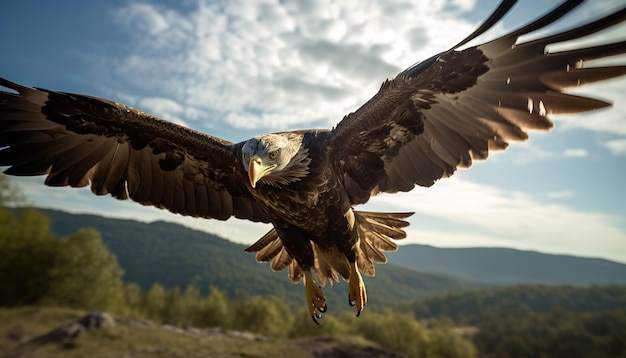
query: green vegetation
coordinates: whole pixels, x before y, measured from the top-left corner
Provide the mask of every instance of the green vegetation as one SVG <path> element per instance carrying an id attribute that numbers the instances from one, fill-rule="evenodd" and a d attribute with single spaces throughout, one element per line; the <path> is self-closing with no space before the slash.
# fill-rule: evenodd
<path id="1" fill-rule="evenodd" d="M 293 309 L 300 309 L 303 305 L 303 289 L 301 285 L 294 285 L 288 278 L 286 272 L 273 272 L 268 265 L 257 263 L 254 255 L 243 252 L 246 246 L 228 241 L 211 234 L 190 229 L 177 224 L 164 222 L 145 223 L 129 220 L 114 219 L 91 215 L 73 214 L 52 210 L 42 210 L 50 219 L 52 232 L 61 237 L 70 235 L 84 227 L 94 228 L 101 233 L 105 245 L 116 257 L 120 266 L 125 272 L 125 282 L 136 282 L 145 292 L 157 283 L 167 290 L 177 286 L 182 288 L 191 285 L 199 288 L 202 295 L 206 295 L 209 287 L 218 287 L 233 299 L 245 298 L 256 295 L 264 296 L 273 295 L 280 297 Z M 376 278 L 364 277 L 370 299 L 367 307 L 386 307 L 391 302 L 396 303 L 467 287 L 463 282 L 451 277 L 432 274 L 425 274 L 397 266 L 387 264 L 376 266 Z M 330 310 L 347 309 L 347 284 L 342 281 L 331 287 L 327 286 L 325 292 Z"/>
<path id="2" fill-rule="evenodd" d="M 88 309 L 117 309 L 122 303 L 122 272 L 115 258 L 103 245 L 99 234 L 92 230 L 82 230 L 58 241 L 50 231 L 47 217 L 33 209 L 22 210 L 18 215 L 4 207 L 4 202 L 0 202 L 0 250 L 2 257 L 0 264 L 0 306 L 15 306 L 37 304 L 57 305 Z M 0 200 L 17 197 L 4 176 L 0 176 L 1 189 Z"/>
<path id="3" fill-rule="evenodd" d="M 377 346 L 403 353 L 410 357 L 515 357 L 538 356 L 561 357 L 622 357 L 626 355 L 626 286 L 601 286 L 583 287 L 528 285 L 459 291 L 453 279 L 442 278 L 445 283 L 436 283 L 437 276 L 422 276 L 413 281 L 408 270 L 379 270 L 376 281 L 366 278 L 367 284 L 377 288 L 376 283 L 394 294 L 376 288 L 372 302 L 358 319 L 352 311 L 333 310 L 325 315 L 320 326 L 315 325 L 307 312 L 301 310 L 302 289 L 253 262 L 256 272 L 267 272 L 254 276 L 242 257 L 252 257 L 239 253 L 240 260 L 235 263 L 226 246 L 236 244 L 199 237 L 192 240 L 192 247 L 204 254 L 216 250 L 219 256 L 208 266 L 199 264 L 200 255 L 182 244 L 182 238 L 169 239 L 172 246 L 167 251 L 181 251 L 180 261 L 187 255 L 194 264 L 181 270 L 188 280 L 176 286 L 174 265 L 185 266 L 162 253 L 162 246 L 149 247 L 149 234 L 144 233 L 137 247 L 121 244 L 123 237 L 104 243 L 98 232 L 92 229 L 64 232 L 60 240 L 52 231 L 47 216 L 33 209 L 11 210 L 2 207 L 8 203 L 22 205 L 18 196 L 0 175 L 0 308 L 0 353 L 10 350 L 17 356 L 84 356 L 97 350 L 100 356 L 147 356 L 151 357 L 228 355 L 257 357 L 270 355 L 313 356 L 309 347 L 334 349 L 339 346 L 358 349 Z M 107 310 L 127 321 L 137 318 L 138 325 L 120 325 L 112 329 L 80 337 L 71 351 L 52 345 L 17 345 L 8 339 L 20 330 L 34 337 L 77 318 L 85 312 L 76 310 Z M 161 272 L 169 285 L 154 282 L 148 286 L 122 281 L 123 272 L 115 256 L 108 250 L 109 244 L 119 246 L 130 261 L 133 250 L 143 250 L 165 261 L 159 261 L 172 272 Z M 213 328 L 255 332 L 269 338 L 265 341 L 245 340 L 227 334 L 183 333 L 164 329 L 160 324 L 182 327 Z M 455 286 L 456 291 L 431 297 L 410 287 L 419 283 L 426 284 L 431 294 Z M 421 296 L 426 298 L 383 309 L 381 303 L 398 301 L 397 292 L 406 299 Z M 157 239 L 165 241 L 172 232 L 170 224 L 158 223 Z M 345 297 L 345 287 L 337 285 L 326 289 L 330 296 Z M 226 282 L 224 287 L 217 285 L 200 286 L 210 276 L 215 269 L 216 283 Z M 296 292 L 297 301 L 284 300 L 292 291 Z M 157 270 L 157 261 L 140 261 Z M 193 267 L 205 270 L 193 275 Z"/>
<path id="4" fill-rule="evenodd" d="M 600 357 L 624 357 L 626 353 L 626 308 L 608 311 L 580 313 L 558 309 L 551 312 L 542 314 L 510 315 L 506 317 L 489 317 L 481 323 L 477 334 L 472 339 L 483 357 L 561 357 L 565 358 Z"/>
<path id="5" fill-rule="evenodd" d="M 321 327 L 316 326 L 306 313 L 294 315 L 290 306 L 277 296 L 241 295 L 237 288 L 227 287 L 235 292 L 234 299 L 221 289 L 210 287 L 206 296 L 194 285 L 189 283 L 183 291 L 177 286 L 166 288 L 156 282 L 145 292 L 139 284 L 122 282 L 122 272 L 115 258 L 103 244 L 96 230 L 81 230 L 75 233 L 66 233 L 66 237 L 59 240 L 52 234 L 48 220 L 45 215 L 32 209 L 12 211 L 0 206 L 0 248 L 3 258 L 0 270 L 0 307 L 23 307 L 27 305 L 80 308 L 87 310 L 107 310 L 114 314 L 149 319 L 155 322 L 184 327 L 215 327 L 256 332 L 273 339 L 280 339 L 331 334 L 348 340 L 359 336 L 387 348 L 406 353 L 411 357 L 440 357 L 439 352 L 450 351 L 449 343 L 455 345 L 448 357 L 474 357 L 474 350 L 470 343 L 459 338 L 449 329 L 443 328 L 431 333 L 410 316 L 389 311 L 368 310 L 367 318 L 356 319 L 353 312 L 340 314 L 338 318 L 327 317 Z M 103 346 L 120 339 L 120 334 L 125 337 L 137 335 L 139 330 L 116 327 L 116 331 L 99 333 L 87 338 L 80 337 L 78 344 L 90 347 Z M 43 347 L 27 354 L 46 356 L 54 353 L 50 348 Z M 13 310 L 2 310 L 7 317 L 26 312 L 31 308 L 17 308 Z M 190 350 L 207 348 L 211 343 L 200 338 Z M 273 350 L 273 354 L 289 353 L 282 347 Z M 144 346 L 146 341 L 139 341 L 131 350 Z M 164 337 L 159 341 L 175 344 L 171 338 Z M 191 255 L 177 240 L 171 240 L 184 251 Z M 229 270 L 224 277 L 232 277 L 235 270 Z M 149 340 L 153 341 L 163 333 L 155 333 Z M 15 316 L 2 321 L 15 322 Z M 240 267 L 238 263 L 232 263 L 227 267 Z M 173 352 L 165 348 L 166 356 Z M 249 355 L 245 349 L 240 354 Z M 96 343 L 94 339 L 105 342 Z"/>
<path id="6" fill-rule="evenodd" d="M 435 322 L 446 321 L 458 327 L 474 327 L 473 334 L 468 335 L 481 357 L 626 357 L 626 286 L 597 286 L 585 287 L 524 285 L 512 287 L 503 287 L 457 292 L 425 299 L 409 304 L 398 306 L 397 311 L 412 312 L 414 318 L 423 322 Z"/>
<path id="7" fill-rule="evenodd" d="M 70 347 L 54 344 L 23 344 L 19 346 L 4 338 L 18 334 L 40 335 L 58 327 L 60 322 L 66 323 L 78 319 L 86 312 L 64 308 L 38 307 L 24 307 L 12 309 L 0 309 L 0 337 L 0 355 L 10 357 L 49 358 L 96 357 L 160 357 L 164 358 L 177 357 L 256 357 L 261 358 L 270 356 L 311 358 L 316 357 L 306 348 L 311 342 L 278 339 L 258 340 L 241 338 L 218 332 L 211 334 L 201 332 L 185 331 L 180 332 L 164 329 L 149 321 L 122 322 L 109 329 L 81 336 L 72 342 Z M 364 347 L 368 344 L 352 337 L 351 341 Z"/>
<path id="8" fill-rule="evenodd" d="M 533 313 L 548 313 L 556 309 L 578 312 L 594 312 L 622 308 L 626 307 L 626 286 L 598 286 L 584 287 L 562 286 L 528 285 L 509 287 L 499 287 L 475 290 L 451 292 L 443 295 L 428 298 L 408 304 L 398 306 L 399 310 L 412 312 L 415 318 L 421 320 L 429 318 L 442 318 L 451 319 L 456 325 L 471 326 L 478 325 L 490 316 L 501 318 L 510 316 L 518 317 Z"/>

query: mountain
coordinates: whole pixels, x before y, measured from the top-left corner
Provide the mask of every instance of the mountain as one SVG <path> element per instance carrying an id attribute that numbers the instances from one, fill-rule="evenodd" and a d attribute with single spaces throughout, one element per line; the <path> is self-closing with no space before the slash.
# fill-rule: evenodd
<path id="1" fill-rule="evenodd" d="M 387 255 L 389 262 L 401 266 L 423 272 L 440 274 L 452 276 L 467 281 L 492 285 L 507 285 L 533 283 L 539 284 L 578 285 L 601 285 L 626 284 L 626 265 L 602 259 L 586 258 L 564 255 L 545 254 L 537 252 L 500 248 L 439 248 L 426 245 L 404 245 L 396 252 Z"/>
<path id="2" fill-rule="evenodd" d="M 255 261 L 254 255 L 243 253 L 246 246 L 237 244 L 208 233 L 193 230 L 178 224 L 159 221 L 151 223 L 144 223 L 132 220 L 114 219 L 92 215 L 72 214 L 56 210 L 38 209 L 50 217 L 51 230 L 59 237 L 67 236 L 82 228 L 94 228 L 100 232 L 107 248 L 116 255 L 120 266 L 125 270 L 124 281 L 137 283 L 146 291 L 156 282 L 167 288 L 178 286 L 182 288 L 192 283 L 205 293 L 211 285 L 225 291 L 234 298 L 256 295 L 277 295 L 300 309 L 304 298 L 302 285 L 294 285 L 288 278 L 286 272 L 273 273 L 268 264 L 260 264 Z M 381 306 L 414 300 L 431 294 L 466 288 L 467 284 L 455 278 L 434 274 L 419 273 L 414 270 L 392 265 L 376 265 L 376 278 L 364 277 L 368 290 L 369 304 Z M 347 284 L 343 281 L 331 287 L 327 284 L 325 291 L 330 309 L 347 308 Z"/>
<path id="3" fill-rule="evenodd" d="M 276 295 L 301 308 L 303 288 L 290 282 L 285 272 L 272 272 L 268 265 L 256 263 L 254 255 L 242 252 L 246 246 L 234 243 L 214 235 L 190 229 L 181 225 L 161 221 L 145 223 L 132 220 L 114 219 L 94 215 L 72 214 L 55 210 L 39 209 L 50 217 L 52 231 L 59 237 L 67 236 L 84 227 L 95 228 L 101 233 L 105 244 L 116 256 L 120 265 L 125 271 L 125 282 L 137 282 L 145 291 L 157 282 L 168 288 L 178 286 L 183 288 L 189 284 L 195 285 L 205 293 L 210 286 L 218 287 L 234 298 L 257 295 Z M 626 265 L 600 259 L 593 259 L 498 248 L 439 248 L 423 245 L 404 245 L 398 252 L 386 254 L 390 263 L 376 266 L 376 278 L 364 277 L 368 290 L 369 304 L 383 306 L 411 301 L 438 293 L 480 286 L 509 285 L 526 283 L 568 285 L 597 285 L 626 284 Z M 343 281 L 324 288 L 330 308 L 346 308 L 347 284 Z"/>

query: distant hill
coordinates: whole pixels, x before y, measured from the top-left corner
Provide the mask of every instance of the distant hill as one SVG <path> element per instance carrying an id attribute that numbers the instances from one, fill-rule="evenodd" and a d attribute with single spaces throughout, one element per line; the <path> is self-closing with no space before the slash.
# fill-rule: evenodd
<path id="1" fill-rule="evenodd" d="M 508 285 L 533 283 L 537 284 L 566 285 L 601 285 L 626 284 L 626 265 L 602 259 L 585 258 L 572 256 L 547 254 L 537 252 L 500 248 L 440 248 L 424 245 L 406 245 L 401 247 L 399 251 L 387 255 L 389 262 L 422 272 L 441 274 L 456 277 L 462 280 L 492 285 Z"/>
<path id="2" fill-rule="evenodd" d="M 244 253 L 245 246 L 231 242 L 214 235 L 190 229 L 181 225 L 159 221 L 148 224 L 132 220 L 112 219 L 94 215 L 78 215 L 55 210 L 39 209 L 50 217 L 52 231 L 60 237 L 67 236 L 84 227 L 96 228 L 102 235 L 103 241 L 110 251 L 114 253 L 125 272 L 124 281 L 137 283 L 144 289 L 149 289 L 152 284 L 157 282 L 168 288 L 175 286 L 183 287 L 193 283 L 205 293 L 211 285 L 220 288 L 234 298 L 255 295 L 274 295 L 284 298 L 298 309 L 303 306 L 303 286 L 291 283 L 285 272 L 272 272 L 268 265 L 256 263 L 254 255 Z M 430 295 L 470 287 L 465 283 L 455 278 L 440 275 L 420 273 L 404 267 L 389 264 L 376 266 L 376 278 L 364 277 L 368 290 L 369 304 L 383 306 L 410 301 Z M 325 289 L 330 309 L 347 308 L 347 285 L 343 281 Z"/>
<path id="3" fill-rule="evenodd" d="M 275 294 L 300 308 L 303 288 L 290 282 L 285 272 L 272 272 L 268 265 L 256 263 L 254 255 L 243 253 L 245 245 L 240 245 L 211 234 L 190 229 L 181 225 L 161 221 L 148 224 L 132 220 L 112 219 L 94 215 L 78 215 L 55 210 L 40 209 L 50 217 L 52 231 L 61 238 L 85 227 L 95 228 L 102 234 L 104 243 L 117 257 L 121 267 L 125 270 L 125 281 L 138 283 L 143 289 L 149 289 L 152 284 L 157 282 L 168 288 L 193 284 L 204 292 L 213 285 L 227 292 L 232 298 Z M 495 248 L 439 248 L 423 245 L 404 245 L 395 253 L 387 253 L 390 264 L 376 265 L 376 278 L 365 277 L 370 304 L 385 306 L 414 300 L 439 293 L 474 287 L 531 283 L 559 285 L 597 285 L 626 284 L 626 265 L 604 260 Z M 330 307 L 334 309 L 346 306 L 347 285 L 343 281 L 325 289 Z"/>

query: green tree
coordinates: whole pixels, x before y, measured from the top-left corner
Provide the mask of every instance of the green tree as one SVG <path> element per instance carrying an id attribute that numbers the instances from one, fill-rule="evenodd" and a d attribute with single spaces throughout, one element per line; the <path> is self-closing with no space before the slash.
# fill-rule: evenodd
<path id="1" fill-rule="evenodd" d="M 175 287 L 165 292 L 165 306 L 164 306 L 162 319 L 164 323 L 181 326 L 184 322 L 183 320 L 185 312 L 184 311 L 184 305 L 182 301 L 182 294 L 179 287 Z"/>
<path id="2" fill-rule="evenodd" d="M 202 305 L 198 314 L 198 327 L 230 327 L 232 323 L 233 317 L 230 310 L 230 306 L 226 294 L 222 291 L 215 287 L 210 287 L 207 297 L 203 301 Z"/>
<path id="3" fill-rule="evenodd" d="M 350 311 L 349 318 L 344 315 L 338 317 L 328 314 L 323 316 L 319 325 L 314 324 L 312 319 L 307 310 L 306 309 L 295 315 L 295 316 L 289 332 L 289 336 L 290 338 L 326 335 L 332 336 L 345 335 L 350 332 L 348 325 L 344 322 L 348 322 L 353 318 L 354 314 Z"/>
<path id="4" fill-rule="evenodd" d="M 32 209 L 23 210 L 17 215 L 5 208 L 0 208 L 0 250 L 2 257 L 0 261 L 0 306 L 30 305 L 35 303 L 50 290 L 50 270 L 54 263 L 54 258 L 56 251 L 56 242 L 49 229 L 49 224 L 46 216 Z"/>
<path id="5" fill-rule="evenodd" d="M 0 262 L 0 305 L 7 306 L 26 305 L 43 303 L 93 309 L 118 309 L 122 303 L 122 273 L 115 258 L 102 244 L 99 234 L 92 230 L 81 231 L 63 240 L 57 240 L 51 232 L 47 216 L 33 209 L 8 210 L 6 205 L 23 205 L 24 202 L 18 190 L 13 187 L 6 176 L 0 175 L 0 251 L 2 255 Z"/>
<path id="6" fill-rule="evenodd" d="M 54 236 L 50 232 L 48 219 L 42 214 L 31 209 L 23 210 L 16 214 L 7 207 L 24 205 L 25 201 L 17 189 L 5 174 L 0 174 L 0 251 L 2 259 L 0 261 L 0 306 L 12 306 L 33 304 L 38 300 L 48 291 L 49 285 L 48 272 L 53 263 L 54 251 Z"/>
<path id="7" fill-rule="evenodd" d="M 125 314 L 132 316 L 139 317 L 145 314 L 145 309 L 143 305 L 144 299 L 144 295 L 139 285 L 135 283 L 128 283 L 124 285 L 124 292 Z"/>
<path id="8" fill-rule="evenodd" d="M 476 356 L 476 351 L 472 343 L 460 337 L 449 329 L 448 327 L 438 326 L 431 330 L 428 335 L 428 339 L 427 352 L 426 356 L 432 358 L 471 358 Z"/>
<path id="9" fill-rule="evenodd" d="M 144 304 L 143 304 L 147 317 L 158 322 L 162 322 L 164 318 L 164 312 L 166 304 L 165 294 L 165 290 L 161 284 L 155 283 L 145 295 L 144 298 Z"/>
<path id="10" fill-rule="evenodd" d="M 203 300 L 199 289 L 195 285 L 189 284 L 182 293 L 181 299 L 182 313 L 181 311 L 182 321 L 182 325 L 188 325 L 197 327 L 199 322 L 199 315 L 203 302 Z"/>
<path id="11" fill-rule="evenodd" d="M 58 241 L 56 255 L 53 267 L 50 272 L 51 287 L 44 301 L 60 305 L 89 309 L 118 310 L 122 308 L 123 298 L 123 287 L 122 278 L 123 272 L 120 268 L 114 255 L 109 252 L 102 242 L 100 234 L 92 229 L 83 229 L 75 234 Z"/>
<path id="12" fill-rule="evenodd" d="M 250 331 L 273 337 L 287 337 L 293 320 L 293 316 L 290 309 L 281 299 L 271 296 L 268 297 L 254 296 L 245 300 L 238 302 L 235 306 L 235 315 L 233 325 L 234 329 Z"/>
<path id="13" fill-rule="evenodd" d="M 388 310 L 381 312 L 371 312 L 359 318 L 356 323 L 356 332 L 365 338 L 382 346 L 392 350 L 406 353 L 411 357 L 426 357 L 427 345 L 427 336 L 426 331 L 411 315 L 398 313 Z"/>
<path id="14" fill-rule="evenodd" d="M 7 175 L 0 173 L 0 207 L 18 207 L 26 205 L 26 200 L 20 191 L 12 183 Z"/>

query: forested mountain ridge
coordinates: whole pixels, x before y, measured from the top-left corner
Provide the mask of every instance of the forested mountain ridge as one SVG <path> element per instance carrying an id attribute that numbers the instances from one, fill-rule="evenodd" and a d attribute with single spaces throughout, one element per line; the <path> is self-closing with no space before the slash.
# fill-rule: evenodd
<path id="1" fill-rule="evenodd" d="M 83 227 L 92 227 L 101 232 L 105 244 L 117 257 L 121 266 L 126 272 L 125 280 L 139 283 L 145 290 L 155 281 L 167 287 L 195 284 L 204 291 L 210 285 L 216 285 L 234 297 L 245 296 L 253 292 L 261 295 L 270 293 L 282 295 L 288 292 L 300 294 L 301 287 L 292 284 L 284 272 L 278 273 L 272 272 L 267 265 L 257 263 L 253 255 L 244 253 L 244 245 L 237 244 L 214 235 L 190 229 L 178 224 L 164 222 L 144 223 L 131 220 L 112 219 L 94 215 L 71 214 L 55 210 L 41 209 L 51 218 L 51 230 L 60 237 L 70 234 Z M 372 293 L 380 288 L 382 292 L 371 296 L 375 303 L 377 299 L 409 300 L 422 297 L 426 294 L 451 290 L 466 287 L 525 284 L 578 285 L 603 285 L 626 284 L 626 265 L 611 261 L 500 248 L 440 248 L 424 245 L 403 245 L 398 252 L 386 253 L 390 264 L 376 265 L 377 275 L 376 279 L 365 278 Z M 330 295 L 340 294 L 343 301 L 344 288 L 342 281 L 339 286 L 329 291 Z"/>
<path id="2" fill-rule="evenodd" d="M 387 255 L 389 262 L 418 271 L 453 276 L 465 281 L 494 285 L 540 284 L 559 285 L 626 285 L 626 265 L 603 259 L 578 257 L 574 256 L 549 254 L 504 248 L 439 248 L 427 245 L 405 245 L 398 251 Z"/>
<path id="3" fill-rule="evenodd" d="M 268 265 L 256 263 L 254 255 L 242 252 L 246 246 L 234 243 L 211 234 L 190 229 L 181 225 L 159 221 L 148 224 L 132 220 L 106 218 L 94 215 L 72 214 L 56 210 L 38 209 L 50 218 L 51 231 L 61 238 L 83 227 L 95 228 L 102 236 L 103 242 L 117 258 L 120 266 L 125 272 L 124 281 L 137 283 L 146 291 L 155 283 L 159 283 L 167 288 L 177 286 L 183 288 L 190 284 L 196 285 L 205 294 L 209 286 L 214 286 L 226 292 L 232 298 L 242 298 L 257 294 L 283 297 L 295 307 L 301 307 L 302 286 L 291 283 L 285 272 L 273 272 Z M 376 266 L 376 278 L 364 277 L 368 286 L 369 302 L 371 306 L 392 304 L 415 300 L 431 294 L 471 287 L 465 283 L 452 277 L 433 274 L 425 274 L 409 269 L 387 264 Z M 347 286 L 343 281 L 326 290 L 329 306 L 338 309 L 347 306 Z"/>

